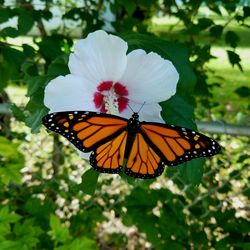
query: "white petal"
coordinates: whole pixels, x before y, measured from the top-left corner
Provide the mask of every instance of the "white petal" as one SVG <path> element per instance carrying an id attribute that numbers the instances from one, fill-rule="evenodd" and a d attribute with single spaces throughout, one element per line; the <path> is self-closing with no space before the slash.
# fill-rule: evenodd
<path id="1" fill-rule="evenodd" d="M 144 105 L 141 103 L 137 103 L 130 100 L 129 103 L 130 107 L 134 110 L 133 111 L 131 110 L 128 108 L 121 113 L 120 112 L 120 116 L 121 116 L 128 119 L 132 117 L 133 112 L 139 112 L 139 120 L 142 121 L 152 122 L 165 123 L 160 114 L 162 109 L 160 105 L 158 103 L 144 104 Z"/>
<path id="2" fill-rule="evenodd" d="M 49 82 L 45 89 L 44 104 L 50 109 L 50 113 L 52 112 L 67 111 L 79 110 L 90 111 L 97 111 L 94 105 L 93 97 L 94 90 L 89 87 L 93 85 L 87 80 L 70 74 L 65 76 L 60 76 L 56 78 Z"/>
<path id="3" fill-rule="evenodd" d="M 116 36 L 107 34 L 106 32 L 100 30 L 89 34 L 86 39 L 82 39 L 78 41 L 75 45 L 74 49 L 75 49 L 74 53 L 70 55 L 69 62 L 69 67 L 72 74 L 83 76 L 83 77 L 88 79 L 96 85 L 103 81 L 113 81 L 115 82 L 119 80 L 123 74 L 126 67 L 127 62 L 127 58 L 126 54 L 128 46 L 126 42 L 120 38 Z"/>
<path id="4" fill-rule="evenodd" d="M 138 102 L 144 102 L 148 103 L 153 102 L 160 102 L 168 99 L 175 94 L 176 90 L 176 86 L 179 79 L 179 75 L 172 63 L 168 60 L 164 59 L 157 54 L 153 52 L 146 54 L 146 52 L 142 50 L 135 50 L 128 54 L 128 58 L 127 67 L 123 76 L 121 82 L 126 85 L 129 92 L 129 99 Z"/>

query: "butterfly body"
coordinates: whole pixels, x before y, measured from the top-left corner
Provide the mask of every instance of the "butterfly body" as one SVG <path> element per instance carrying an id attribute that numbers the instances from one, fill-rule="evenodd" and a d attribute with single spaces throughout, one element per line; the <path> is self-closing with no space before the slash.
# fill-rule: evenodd
<path id="1" fill-rule="evenodd" d="M 138 113 L 134 113 L 130 119 L 127 119 L 113 115 L 93 112 L 77 111 L 67 112 L 59 112 L 46 115 L 43 119 L 43 124 L 49 129 L 64 136 L 78 149 L 83 152 L 92 152 L 90 156 L 90 165 L 99 172 L 108 173 L 120 173 L 124 167 L 125 174 L 133 177 L 146 179 L 153 178 L 162 174 L 165 165 L 174 166 L 194 158 L 203 157 L 208 157 L 218 153 L 221 150 L 219 144 L 212 139 L 193 130 L 172 125 L 150 122 L 140 122 Z"/>
<path id="2" fill-rule="evenodd" d="M 127 144 L 127 145 L 125 152 L 125 156 L 124 154 L 125 159 L 127 158 L 130 152 L 131 147 L 134 141 L 136 134 L 138 131 L 140 126 L 139 117 L 138 113 L 134 113 L 130 119 L 129 119 L 127 128 L 126 129 L 128 133 Z"/>

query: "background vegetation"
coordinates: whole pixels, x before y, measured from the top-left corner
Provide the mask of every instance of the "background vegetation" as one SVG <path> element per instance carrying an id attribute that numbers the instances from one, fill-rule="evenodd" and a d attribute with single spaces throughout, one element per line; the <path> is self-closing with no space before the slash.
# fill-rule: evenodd
<path id="1" fill-rule="evenodd" d="M 224 147 L 221 154 L 205 161 L 196 160 L 175 168 L 168 168 L 162 176 L 152 181 L 133 180 L 118 176 L 98 175 L 76 153 L 67 142 L 57 136 L 49 136 L 41 126 L 41 118 L 48 112 L 43 103 L 43 91 L 49 80 L 68 73 L 67 61 L 76 37 L 84 37 L 90 32 L 100 29 L 106 29 L 120 36 L 128 42 L 129 49 L 142 48 L 148 51 L 154 51 L 166 58 L 172 60 L 180 74 L 177 94 L 168 101 L 161 104 L 163 108 L 163 116 L 168 122 L 196 129 L 195 118 L 202 121 L 221 121 L 222 127 L 227 123 L 249 126 L 249 115 L 250 43 L 249 22 L 250 10 L 248 1 L 212 1 L 208 0 L 202 1 L 164 1 L 149 0 L 51 1 L 47 0 L 35 1 L 31 0 L 9 1 L 0 0 L 0 177 L 0 250 L 15 249 L 25 250 L 36 249 L 76 250 L 81 249 L 235 249 L 250 249 L 249 156 L 249 138 L 245 136 L 232 136 L 225 131 L 221 134 L 212 135 Z"/>

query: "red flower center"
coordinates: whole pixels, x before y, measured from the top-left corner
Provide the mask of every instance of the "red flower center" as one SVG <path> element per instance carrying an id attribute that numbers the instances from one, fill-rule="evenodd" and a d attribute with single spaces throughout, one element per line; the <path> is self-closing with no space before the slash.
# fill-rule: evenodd
<path id="1" fill-rule="evenodd" d="M 118 82 L 114 83 L 112 82 L 114 81 L 105 81 L 101 83 L 97 86 L 97 90 L 94 94 L 93 100 L 96 107 L 96 108 L 100 109 L 101 112 L 105 113 L 110 112 L 108 113 L 112 113 L 111 110 L 116 109 L 118 109 L 119 113 L 126 109 L 129 99 L 125 96 L 128 96 L 128 91 L 124 85 Z"/>

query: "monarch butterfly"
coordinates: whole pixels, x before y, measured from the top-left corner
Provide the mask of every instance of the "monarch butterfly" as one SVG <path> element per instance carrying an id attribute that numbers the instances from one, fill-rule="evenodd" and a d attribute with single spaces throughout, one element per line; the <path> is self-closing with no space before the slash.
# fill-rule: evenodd
<path id="1" fill-rule="evenodd" d="M 174 166 L 190 160 L 194 158 L 211 156 L 216 154 L 220 151 L 220 147 L 218 143 L 212 139 L 204 135 L 186 128 L 165 124 L 150 122 L 139 122 L 139 117 L 138 113 L 133 113 L 132 117 L 128 119 L 113 115 L 101 113 L 80 111 L 73 111 L 71 112 L 59 112 L 46 115 L 43 119 L 43 124 L 50 130 L 60 134 L 66 138 L 77 148 L 83 152 L 92 152 L 90 156 L 90 165 L 99 172 L 112 174 L 121 172 L 125 161 L 125 174 L 137 178 L 147 179 L 156 177 L 162 174 L 165 165 Z"/>

